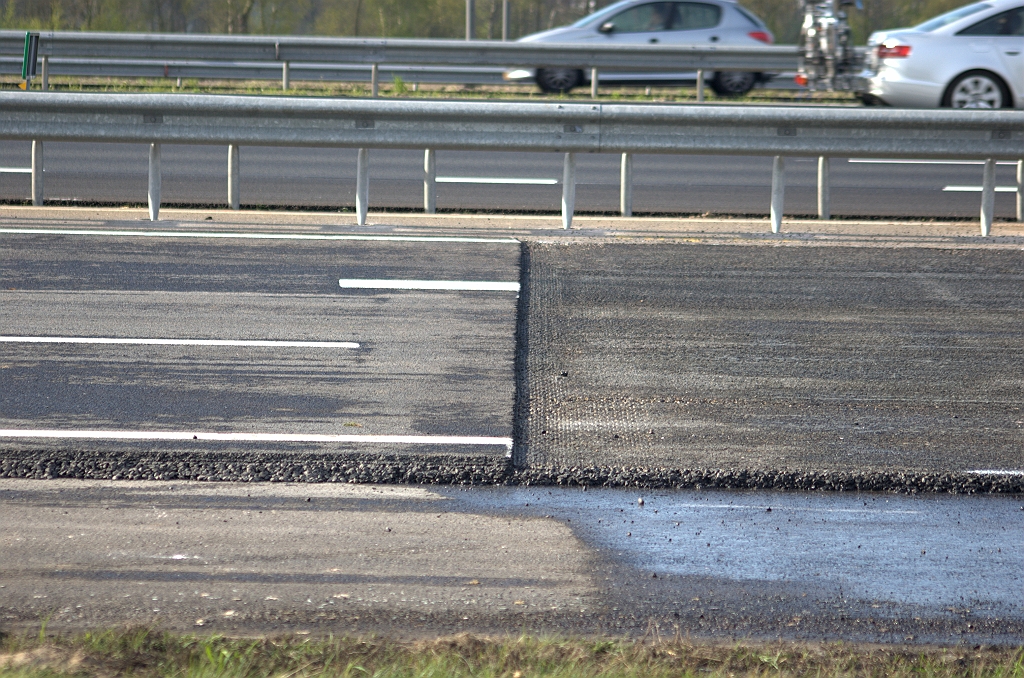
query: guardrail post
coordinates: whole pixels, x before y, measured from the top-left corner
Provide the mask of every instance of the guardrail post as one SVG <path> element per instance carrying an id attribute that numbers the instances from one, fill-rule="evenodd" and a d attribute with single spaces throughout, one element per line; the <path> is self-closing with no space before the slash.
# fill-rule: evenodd
<path id="1" fill-rule="evenodd" d="M 360 148 L 357 153 L 356 203 L 357 220 L 357 224 L 361 226 L 365 225 L 367 212 L 368 200 L 368 187 L 369 183 L 368 168 L 368 149 Z"/>
<path id="2" fill-rule="evenodd" d="M 989 236 L 993 219 L 995 184 L 995 173 L 996 163 L 994 159 L 986 159 L 983 172 L 981 208 L 980 212 L 981 230 L 981 235 L 985 237 Z"/>
<path id="3" fill-rule="evenodd" d="M 509 0 L 502 0 L 502 41 L 509 41 L 510 16 L 510 11 Z"/>
<path id="4" fill-rule="evenodd" d="M 818 217 L 822 220 L 830 220 L 830 158 L 821 155 L 818 159 L 817 190 L 817 197 Z"/>
<path id="5" fill-rule="evenodd" d="M 1024 221 L 1024 160 L 1018 160 L 1016 178 L 1017 187 L 1016 196 L 1016 218 L 1018 222 Z"/>
<path id="6" fill-rule="evenodd" d="M 575 159 L 575 155 L 572 151 L 564 155 L 563 176 L 562 215 L 563 229 L 569 229 L 572 223 L 575 201 L 575 193 L 576 187 L 575 174 L 576 170 Z"/>
<path id="7" fill-rule="evenodd" d="M 31 182 L 32 204 L 35 206 L 42 206 L 44 201 L 43 192 L 43 142 L 38 140 L 33 140 L 31 150 Z"/>
<path id="8" fill-rule="evenodd" d="M 287 91 L 290 87 L 290 64 L 287 60 L 282 63 L 282 90 Z"/>
<path id="9" fill-rule="evenodd" d="M 773 160 L 770 217 L 772 233 L 779 233 L 781 228 L 784 201 L 785 185 L 785 169 L 784 158 L 781 156 L 775 156 Z"/>
<path id="10" fill-rule="evenodd" d="M 466 41 L 473 40 L 475 37 L 475 0 L 466 0 Z"/>
<path id="11" fill-rule="evenodd" d="M 436 158 L 434 149 L 426 149 L 424 153 L 424 211 L 428 214 L 436 214 Z"/>
<path id="12" fill-rule="evenodd" d="M 49 56 L 42 56 L 41 87 L 41 91 L 48 91 L 49 87 Z"/>
<path id="13" fill-rule="evenodd" d="M 240 183 L 239 146 L 231 143 L 228 147 L 228 201 L 229 207 L 233 210 L 240 210 Z"/>
<path id="14" fill-rule="evenodd" d="M 620 172 L 620 212 L 622 216 L 628 217 L 632 216 L 632 153 L 622 153 L 621 157 Z"/>
<path id="15" fill-rule="evenodd" d="M 705 101 L 705 73 L 703 69 L 698 69 L 697 73 L 696 94 L 698 103 L 701 103 Z"/>
<path id="16" fill-rule="evenodd" d="M 149 157 L 149 173 L 148 196 L 149 215 L 152 222 L 158 220 L 161 200 L 161 144 L 157 143 L 151 143 Z"/>
<path id="17" fill-rule="evenodd" d="M 379 85 L 379 65 L 375 63 L 371 65 L 371 95 L 374 99 L 378 97 Z"/>
<path id="18" fill-rule="evenodd" d="M 598 97 L 599 77 L 599 73 L 597 68 L 591 68 L 591 98 L 595 99 Z"/>

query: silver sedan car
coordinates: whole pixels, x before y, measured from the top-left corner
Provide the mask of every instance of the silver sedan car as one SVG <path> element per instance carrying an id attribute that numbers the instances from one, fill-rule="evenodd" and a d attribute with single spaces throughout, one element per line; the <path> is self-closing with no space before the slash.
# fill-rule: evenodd
<path id="1" fill-rule="evenodd" d="M 573 24 L 523 37 L 521 42 L 606 44 L 639 44 L 761 46 L 774 42 L 772 34 L 758 17 L 732 0 L 708 0 L 677 2 L 642 0 L 622 0 L 587 16 Z M 528 70 L 515 70 L 504 75 L 509 80 L 534 80 L 545 92 L 565 92 L 588 81 L 589 73 L 569 68 L 539 68 Z M 719 72 L 709 76 L 709 84 L 716 93 L 724 96 L 746 94 L 756 83 L 771 77 L 761 73 Z M 670 84 L 695 81 L 697 73 L 631 73 L 607 72 L 600 75 L 601 83 Z"/>
<path id="2" fill-rule="evenodd" d="M 869 37 L 868 65 L 860 97 L 865 103 L 916 108 L 952 107 L 957 108 L 1001 108 L 1024 107 L 1024 0 L 987 0 L 958 8 L 914 27 L 876 32 Z"/>

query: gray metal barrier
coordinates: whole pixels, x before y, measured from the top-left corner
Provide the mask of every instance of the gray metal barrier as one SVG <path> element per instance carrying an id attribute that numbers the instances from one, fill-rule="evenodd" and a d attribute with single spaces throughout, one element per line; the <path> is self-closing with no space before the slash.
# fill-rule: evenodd
<path id="1" fill-rule="evenodd" d="M 785 156 L 819 157 L 819 215 L 829 217 L 828 157 L 965 159 L 985 161 L 981 208 L 981 233 L 987 236 L 992 226 L 996 160 L 1020 160 L 1024 155 L 1024 111 L 855 109 L 849 108 L 474 102 L 148 94 L 47 94 L 13 92 L 0 94 L 0 138 L 31 140 L 38 146 L 39 162 L 37 205 L 42 203 L 42 142 L 51 141 L 141 142 L 150 144 L 150 217 L 157 220 L 160 204 L 160 144 L 220 144 L 229 147 L 229 205 L 237 207 L 239 145 L 344 147 L 357 148 L 357 223 L 365 223 L 369 192 L 369 149 L 426 149 L 424 177 L 425 209 L 431 212 L 436 204 L 433 150 L 564 152 L 562 215 L 564 228 L 570 228 L 575 207 L 575 153 L 622 153 L 620 204 L 624 215 L 632 212 L 631 154 L 637 153 L 762 155 L 774 157 L 770 214 L 772 232 L 780 231 L 785 187 Z M 1018 168 L 1018 220 L 1020 216 L 1020 172 Z"/>

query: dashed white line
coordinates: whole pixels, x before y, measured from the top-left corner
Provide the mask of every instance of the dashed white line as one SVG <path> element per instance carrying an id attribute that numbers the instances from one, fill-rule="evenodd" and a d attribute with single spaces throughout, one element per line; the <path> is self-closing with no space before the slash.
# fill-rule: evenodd
<path id="1" fill-rule="evenodd" d="M 401 236 L 342 234 L 306 234 L 210 232 L 107 230 L 81 229 L 52 229 L 0 228 L 0 234 L 57 235 L 136 237 L 164 238 L 225 239 L 278 240 L 337 241 L 349 240 L 354 241 L 434 242 L 490 243 L 519 244 L 519 240 L 512 238 L 481 238 L 446 236 Z"/>
<path id="2" fill-rule="evenodd" d="M 357 349 L 361 345 L 355 342 L 321 341 L 235 340 L 181 339 L 137 338 L 79 337 L 16 336 L 0 336 L 0 342 L 15 343 L 74 344 L 156 345 L 180 346 L 249 347 L 287 347 L 310 348 L 334 348 Z"/>
<path id="3" fill-rule="evenodd" d="M 942 188 L 943 192 L 981 192 L 984 188 L 981 186 L 967 186 L 949 185 Z M 1017 186 L 996 186 L 994 188 L 995 192 L 1017 193 Z"/>
<path id="4" fill-rule="evenodd" d="M 847 162 L 858 164 L 908 164 L 931 165 L 983 165 L 985 161 L 979 160 L 925 160 L 903 159 L 856 159 L 850 158 Z M 1016 161 L 998 161 L 996 165 L 1016 165 Z"/>
<path id="5" fill-rule="evenodd" d="M 32 170 L 31 168 L 0 167 L 0 173 L 18 173 L 31 174 Z"/>
<path id="6" fill-rule="evenodd" d="M 383 289 L 406 290 L 438 290 L 461 291 L 500 291 L 519 292 L 521 285 L 517 282 L 476 281 L 451 281 L 364 279 L 339 279 L 340 288 L 351 289 Z"/>
<path id="7" fill-rule="evenodd" d="M 107 440 L 159 440 L 174 441 L 189 440 L 227 442 L 289 442 L 312 443 L 359 443 L 498 446 L 511 450 L 513 443 L 512 438 L 479 436 L 409 435 L 283 434 L 259 433 L 219 433 L 195 431 L 136 431 L 90 430 L 20 429 L 0 429 L 0 438 L 102 439 Z"/>
<path id="8" fill-rule="evenodd" d="M 489 177 L 439 177 L 434 180 L 438 183 L 488 184 L 515 185 L 557 185 L 558 179 L 536 178 L 511 178 Z"/>

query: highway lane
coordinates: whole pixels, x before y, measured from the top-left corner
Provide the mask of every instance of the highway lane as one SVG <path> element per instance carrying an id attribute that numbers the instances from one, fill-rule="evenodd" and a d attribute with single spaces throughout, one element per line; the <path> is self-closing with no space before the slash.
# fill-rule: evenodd
<path id="1" fill-rule="evenodd" d="M 880 216 L 951 218 L 977 218 L 980 200 L 981 164 L 885 163 L 837 158 L 832 161 L 832 211 L 835 216 L 864 217 Z M 634 160 L 634 210 L 638 213 L 668 213 L 767 214 L 772 159 L 760 157 L 696 156 L 637 156 Z M 550 153 L 481 153 L 441 151 L 437 155 L 438 209 L 556 212 L 560 209 L 562 155 Z M 247 206 L 352 207 L 355 197 L 355 151 L 351 149 L 323 149 L 246 147 L 241 149 L 241 202 Z M 64 202 L 141 203 L 146 202 L 148 149 L 141 145 L 49 143 L 45 145 L 45 194 L 48 199 Z M 162 156 L 164 204 L 224 204 L 226 200 L 226 148 L 166 145 Z M 422 209 L 422 151 L 371 151 L 370 204 L 372 208 Z M 618 155 L 578 155 L 577 211 L 614 212 L 618 209 Z M 809 215 L 816 214 L 816 160 L 812 158 L 788 158 L 786 214 Z M 8 172 L 0 175 L 0 200 L 23 201 L 31 192 L 28 175 Z M 0 168 L 23 168 L 29 165 L 29 145 L 25 142 L 0 142 Z M 444 183 L 444 178 L 546 180 L 547 184 Z M 1014 195 L 1004 191 L 996 195 L 996 214 L 999 219 L 1014 217 Z M 997 168 L 997 185 L 1007 188 L 1015 185 L 1014 167 L 1005 163 Z"/>
<path id="2" fill-rule="evenodd" d="M 8 451 L 45 450 L 112 456 L 128 453 L 167 454 L 184 461 L 198 456 L 269 453 L 300 455 L 473 455 L 503 467 L 510 443 L 519 245 L 516 241 L 358 237 L 317 239 L 245 237 L 215 238 L 193 232 L 191 238 L 106 235 L 4 235 L 0 251 L 0 446 Z M 375 289 L 371 287 L 407 280 L 455 283 L 452 289 Z M 464 290 L 482 282 L 503 282 L 503 290 Z M 343 288 L 338 281 L 354 279 L 372 289 Z"/>

